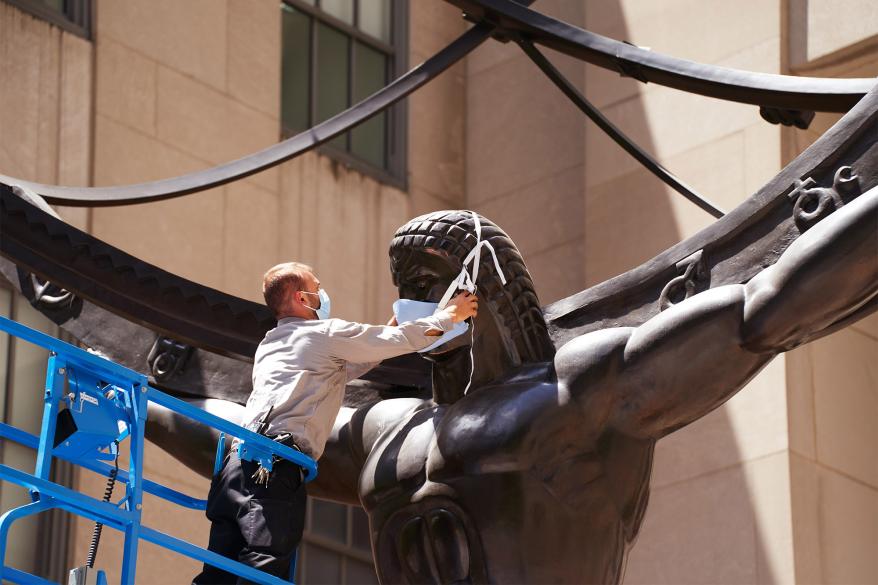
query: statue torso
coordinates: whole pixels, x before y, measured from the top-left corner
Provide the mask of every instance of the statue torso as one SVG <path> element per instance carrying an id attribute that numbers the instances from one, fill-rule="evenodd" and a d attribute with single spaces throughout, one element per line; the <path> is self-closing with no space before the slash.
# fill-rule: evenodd
<path id="1" fill-rule="evenodd" d="M 395 422 L 387 421 L 366 462 L 360 478 L 360 496 L 370 518 L 374 548 L 382 583 L 518 582 L 613 582 L 619 580 L 626 544 L 635 533 L 646 498 L 653 443 L 583 428 L 576 403 L 565 403 L 551 374 L 514 379 L 502 384 L 476 389 L 453 405 L 437 405 L 429 400 L 413 411 L 409 402 Z"/>

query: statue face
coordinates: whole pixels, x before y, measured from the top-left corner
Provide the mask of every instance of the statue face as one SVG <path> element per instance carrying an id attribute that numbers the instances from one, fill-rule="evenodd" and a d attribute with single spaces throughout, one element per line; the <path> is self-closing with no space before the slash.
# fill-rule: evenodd
<path id="1" fill-rule="evenodd" d="M 456 278 L 460 271 L 460 261 L 441 251 L 430 249 L 411 250 L 403 260 L 395 261 L 394 277 L 399 291 L 399 298 L 429 302 L 439 302 L 452 280 Z M 429 356 L 441 356 L 461 347 L 470 345 L 470 334 L 464 334 L 424 355 Z"/>
<path id="2" fill-rule="evenodd" d="M 426 250 L 414 250 L 402 261 L 397 264 L 394 276 L 399 292 L 399 298 L 438 303 L 450 283 L 459 273 L 459 262 L 456 267 L 454 260 L 442 252 L 428 249 Z"/>

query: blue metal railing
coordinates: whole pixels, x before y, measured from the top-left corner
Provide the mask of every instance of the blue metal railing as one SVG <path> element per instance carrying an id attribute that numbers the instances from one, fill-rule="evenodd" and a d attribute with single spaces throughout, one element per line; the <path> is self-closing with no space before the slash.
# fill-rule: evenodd
<path id="1" fill-rule="evenodd" d="M 85 517 L 125 533 L 122 556 L 121 584 L 135 584 L 138 541 L 142 539 L 261 584 L 288 584 L 289 582 L 141 524 L 143 491 L 185 507 L 202 510 L 205 508 L 206 500 L 192 497 L 143 477 L 143 452 L 147 404 L 151 401 L 243 441 L 257 458 L 269 462 L 274 455 L 289 460 L 305 469 L 305 482 L 317 477 L 316 461 L 296 450 L 232 423 L 149 386 L 147 376 L 0 316 L 0 330 L 51 351 L 42 399 L 44 404 L 39 437 L 0 422 L 0 437 L 37 450 L 37 458 L 33 474 L 0 464 L 0 479 L 29 488 L 33 503 L 9 510 L 0 517 L 0 580 L 31 585 L 52 583 L 40 577 L 5 565 L 7 536 L 11 525 L 19 519 L 55 508 Z M 53 458 L 63 459 L 107 477 L 113 468 L 99 459 L 108 459 L 106 451 L 113 442 L 130 440 L 128 470 L 119 470 L 117 479 L 125 484 L 125 496 L 118 503 L 104 502 L 49 480 Z M 81 428 L 75 424 L 71 435 L 59 435 L 56 433 L 59 413 L 64 402 Z M 107 435 L 107 420 L 116 420 L 118 436 Z M 71 427 L 64 428 L 63 433 L 71 433 Z"/>

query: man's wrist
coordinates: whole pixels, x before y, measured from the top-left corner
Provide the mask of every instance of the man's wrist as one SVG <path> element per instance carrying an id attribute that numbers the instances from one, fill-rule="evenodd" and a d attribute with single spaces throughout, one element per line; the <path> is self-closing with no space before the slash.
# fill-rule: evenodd
<path id="1" fill-rule="evenodd" d="M 451 312 L 446 309 L 441 309 L 434 312 L 433 316 L 439 321 L 439 325 L 443 332 L 450 331 L 454 325 L 452 316 Z"/>

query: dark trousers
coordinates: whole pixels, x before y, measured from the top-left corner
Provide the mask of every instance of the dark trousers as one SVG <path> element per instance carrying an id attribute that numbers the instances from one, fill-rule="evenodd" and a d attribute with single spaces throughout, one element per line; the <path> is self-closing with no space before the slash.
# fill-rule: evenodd
<path id="1" fill-rule="evenodd" d="M 212 521 L 208 548 L 212 551 L 287 580 L 289 576 L 291 563 L 303 533 L 306 502 L 306 491 L 299 467 L 287 461 L 274 464 L 268 485 L 257 485 L 251 477 L 257 468 L 257 464 L 239 459 L 236 452 L 230 452 L 226 457 L 221 472 L 213 478 L 207 501 L 206 516 Z M 252 583 L 205 563 L 202 573 L 193 580 L 194 585 Z"/>

